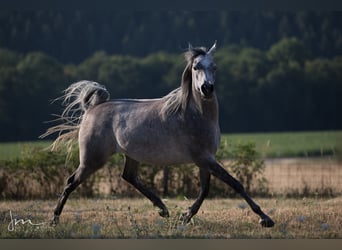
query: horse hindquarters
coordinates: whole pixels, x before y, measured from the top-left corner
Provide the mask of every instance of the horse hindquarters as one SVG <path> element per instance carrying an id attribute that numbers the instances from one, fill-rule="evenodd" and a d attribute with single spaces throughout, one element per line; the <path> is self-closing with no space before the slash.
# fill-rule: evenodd
<path id="1" fill-rule="evenodd" d="M 108 159 L 114 152 L 114 144 L 112 139 L 110 131 L 106 131 L 107 127 L 101 126 L 98 130 L 94 124 L 92 119 L 85 119 L 82 123 L 80 127 L 79 134 L 79 154 L 80 164 L 73 174 L 68 178 L 67 183 L 60 198 L 54 211 L 54 216 L 52 224 L 57 224 L 59 220 L 59 217 L 68 198 L 71 193 L 83 182 L 91 175 L 105 164 Z"/>

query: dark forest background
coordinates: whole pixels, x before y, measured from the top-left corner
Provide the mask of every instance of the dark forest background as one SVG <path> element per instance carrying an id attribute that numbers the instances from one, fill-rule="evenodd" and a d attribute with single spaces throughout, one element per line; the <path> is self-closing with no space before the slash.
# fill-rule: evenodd
<path id="1" fill-rule="evenodd" d="M 314 12 L 310 11 L 294 12 L 256 12 L 209 11 L 205 12 L 173 11 L 142 12 L 104 11 L 0 11 L 0 141 L 35 140 L 50 125 L 43 122 L 54 118 L 50 114 L 62 112 L 60 103 L 51 104 L 51 100 L 61 95 L 63 89 L 73 82 L 85 79 L 97 81 L 109 88 L 112 98 L 150 98 L 163 96 L 179 85 L 182 71 L 185 65 L 182 54 L 190 42 L 195 46 L 211 46 L 216 39 L 219 47 L 215 57 L 219 68 L 216 83 L 220 106 L 220 118 L 221 128 L 224 133 L 314 130 L 333 130 L 342 129 L 342 118 L 340 110 L 342 97 L 342 12 Z"/>

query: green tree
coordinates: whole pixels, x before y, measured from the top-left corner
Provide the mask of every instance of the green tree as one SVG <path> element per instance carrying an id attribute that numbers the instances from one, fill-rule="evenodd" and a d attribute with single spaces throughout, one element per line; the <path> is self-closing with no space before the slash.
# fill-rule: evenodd
<path id="1" fill-rule="evenodd" d="M 16 66 L 20 60 L 21 56 L 14 52 L 7 49 L 0 49 L 0 129 L 3 131 L 8 131 L 5 133 L 0 133 L 0 140 L 4 140 L 7 135 L 13 133 L 11 130 L 13 113 L 12 110 L 13 106 L 12 101 L 15 86 L 18 80 L 18 76 Z"/>
<path id="2" fill-rule="evenodd" d="M 64 87 L 64 81 L 63 67 L 54 59 L 40 52 L 33 52 L 26 55 L 19 60 L 15 66 L 10 68 L 2 67 L 1 71 L 7 73 L 2 75 L 0 82 L 0 94 L 2 98 L 1 110 L 6 107 L 5 117 L 6 123 L 2 124 L 3 130 L 9 132 L 1 134 L 1 140 L 9 140 L 36 139 L 44 130 L 43 122 L 51 119 L 50 115 L 53 110 L 49 105 L 54 96 Z"/>
<path id="3" fill-rule="evenodd" d="M 290 38 L 285 38 L 281 40 L 273 45 L 272 45 L 267 54 L 268 58 L 273 62 L 280 63 L 289 63 L 293 61 L 303 64 L 308 57 L 309 57 L 310 53 L 305 47 L 303 42 L 294 37 Z"/>
<path id="4" fill-rule="evenodd" d="M 100 69 L 104 63 L 105 64 L 109 59 L 109 57 L 106 52 L 102 51 L 98 51 L 75 67 L 71 70 L 71 66 L 69 65 L 70 72 L 69 72 L 71 77 L 76 81 L 82 80 L 86 80 L 99 81 L 100 79 L 99 72 L 100 74 Z"/>
<path id="5" fill-rule="evenodd" d="M 15 67 L 21 58 L 21 56 L 13 51 L 7 49 L 1 48 L 0 49 L 0 68 L 9 67 Z"/>
<path id="6" fill-rule="evenodd" d="M 310 94 L 308 100 L 310 103 L 310 109 L 306 109 L 310 116 L 310 120 L 314 120 L 316 128 L 319 127 L 326 127 L 332 129 L 336 127 L 340 127 L 342 124 L 339 114 L 339 108 L 342 104 L 341 98 L 342 94 L 342 57 L 337 57 L 332 60 L 324 59 L 316 59 L 307 61 L 304 68 L 307 79 L 307 83 Z"/>

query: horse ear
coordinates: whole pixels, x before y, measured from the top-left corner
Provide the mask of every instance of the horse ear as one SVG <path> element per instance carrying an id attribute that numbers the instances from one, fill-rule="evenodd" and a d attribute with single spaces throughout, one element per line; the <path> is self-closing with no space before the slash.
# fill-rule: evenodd
<path id="1" fill-rule="evenodd" d="M 188 50 L 191 51 L 193 50 L 193 47 L 190 42 L 188 42 L 188 46 L 189 46 Z"/>
<path id="2" fill-rule="evenodd" d="M 209 49 L 208 54 L 212 54 L 216 51 L 216 47 L 217 41 L 215 41 L 212 47 Z"/>

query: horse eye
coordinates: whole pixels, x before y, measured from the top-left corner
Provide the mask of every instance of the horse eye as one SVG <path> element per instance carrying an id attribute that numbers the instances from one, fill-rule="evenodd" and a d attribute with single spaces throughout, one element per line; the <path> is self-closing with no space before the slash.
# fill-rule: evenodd
<path id="1" fill-rule="evenodd" d="M 196 71 L 199 70 L 203 68 L 201 64 L 197 63 L 198 64 L 194 65 L 193 69 Z"/>

